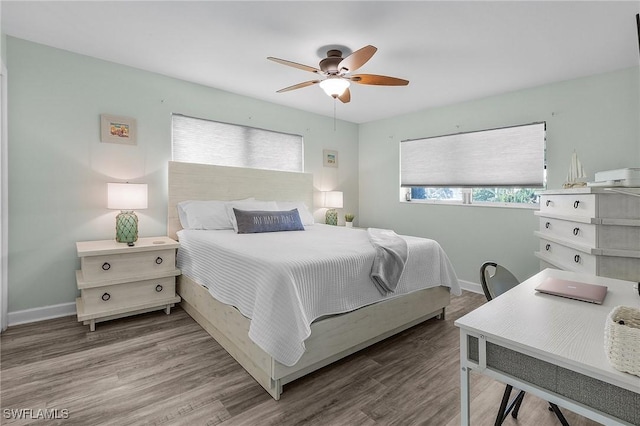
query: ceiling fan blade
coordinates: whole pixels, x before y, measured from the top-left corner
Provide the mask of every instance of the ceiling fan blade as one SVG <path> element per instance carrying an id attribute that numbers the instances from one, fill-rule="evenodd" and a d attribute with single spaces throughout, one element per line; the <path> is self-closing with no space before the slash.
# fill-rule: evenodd
<path id="1" fill-rule="evenodd" d="M 376 52 L 377 48 L 371 45 L 368 45 L 354 52 L 350 55 L 341 61 L 338 65 L 338 71 L 346 70 L 346 72 L 352 72 L 364 65 Z"/>
<path id="2" fill-rule="evenodd" d="M 392 77 L 380 75 L 366 74 L 359 74 L 357 75 L 353 75 L 349 77 L 350 81 L 361 84 L 370 85 L 397 86 L 405 86 L 409 84 L 408 80 Z"/>
<path id="3" fill-rule="evenodd" d="M 267 57 L 267 59 L 275 62 L 278 63 L 296 68 L 306 71 L 307 71 L 323 75 L 322 71 L 316 68 L 309 66 L 277 58 L 273 57 Z"/>
<path id="4" fill-rule="evenodd" d="M 314 81 L 309 81 L 301 83 L 296 84 L 279 90 L 275 93 L 280 93 L 306 87 L 316 84 L 320 83 L 320 80 L 312 80 Z"/>
<path id="5" fill-rule="evenodd" d="M 342 95 L 341 94 L 338 98 L 342 103 L 346 103 L 350 102 L 351 98 L 351 96 L 349 88 L 346 88 Z"/>

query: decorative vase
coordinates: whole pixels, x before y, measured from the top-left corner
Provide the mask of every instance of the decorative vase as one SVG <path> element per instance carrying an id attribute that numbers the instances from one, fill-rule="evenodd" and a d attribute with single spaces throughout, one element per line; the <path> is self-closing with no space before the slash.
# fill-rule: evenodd
<path id="1" fill-rule="evenodd" d="M 116 241 L 118 242 L 131 244 L 138 240 L 138 219 L 133 211 L 121 211 L 116 218 Z"/>
<path id="2" fill-rule="evenodd" d="M 353 226 L 353 222 L 345 222 L 345 226 L 348 228 L 352 228 Z"/>
<path id="3" fill-rule="evenodd" d="M 329 225 L 337 225 L 338 218 L 337 211 L 336 209 L 330 209 L 326 211 L 325 219 L 325 223 Z"/>

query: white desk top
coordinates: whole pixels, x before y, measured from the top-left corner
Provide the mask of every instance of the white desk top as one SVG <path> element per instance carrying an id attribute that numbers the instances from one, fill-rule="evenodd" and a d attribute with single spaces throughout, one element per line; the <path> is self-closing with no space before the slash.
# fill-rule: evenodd
<path id="1" fill-rule="evenodd" d="M 604 331 L 606 318 L 613 308 L 620 305 L 640 307 L 640 298 L 633 282 L 551 269 L 545 269 L 519 285 L 468 314 L 456 321 L 455 325 L 468 332 L 478 335 L 484 335 L 490 341 L 552 363 L 607 382 L 640 394 L 640 377 L 618 371 L 611 366 L 604 351 Z M 538 293 L 533 289 L 548 276 L 568 280 L 608 286 L 608 292 L 603 304 L 599 305 Z"/>

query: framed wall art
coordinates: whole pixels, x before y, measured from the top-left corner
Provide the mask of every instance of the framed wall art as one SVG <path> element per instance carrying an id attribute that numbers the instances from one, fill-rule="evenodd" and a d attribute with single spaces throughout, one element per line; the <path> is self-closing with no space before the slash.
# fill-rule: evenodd
<path id="1" fill-rule="evenodd" d="M 323 166 L 326 167 L 333 167 L 337 168 L 338 166 L 338 151 L 334 150 L 330 150 L 324 149 L 323 152 Z"/>
<path id="2" fill-rule="evenodd" d="M 108 114 L 101 114 L 101 142 L 108 143 L 112 143 L 132 145 L 136 145 L 136 121 L 134 118 L 110 115 Z"/>

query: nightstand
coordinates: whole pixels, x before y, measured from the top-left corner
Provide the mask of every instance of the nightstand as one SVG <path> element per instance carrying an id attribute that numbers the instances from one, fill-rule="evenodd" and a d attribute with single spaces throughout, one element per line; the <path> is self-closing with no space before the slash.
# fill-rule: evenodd
<path id="1" fill-rule="evenodd" d="M 76 299 L 76 304 L 78 321 L 90 326 L 90 331 L 95 331 L 95 323 L 157 310 L 164 309 L 166 314 L 170 314 L 170 308 L 181 300 L 175 290 L 175 277 L 181 274 L 175 263 L 176 253 L 179 243 L 167 237 L 138 238 L 134 246 L 130 247 L 125 243 L 119 243 L 114 240 L 76 242 L 77 253 L 81 260 L 81 269 L 76 272 L 77 286 L 81 293 L 80 297 Z"/>

